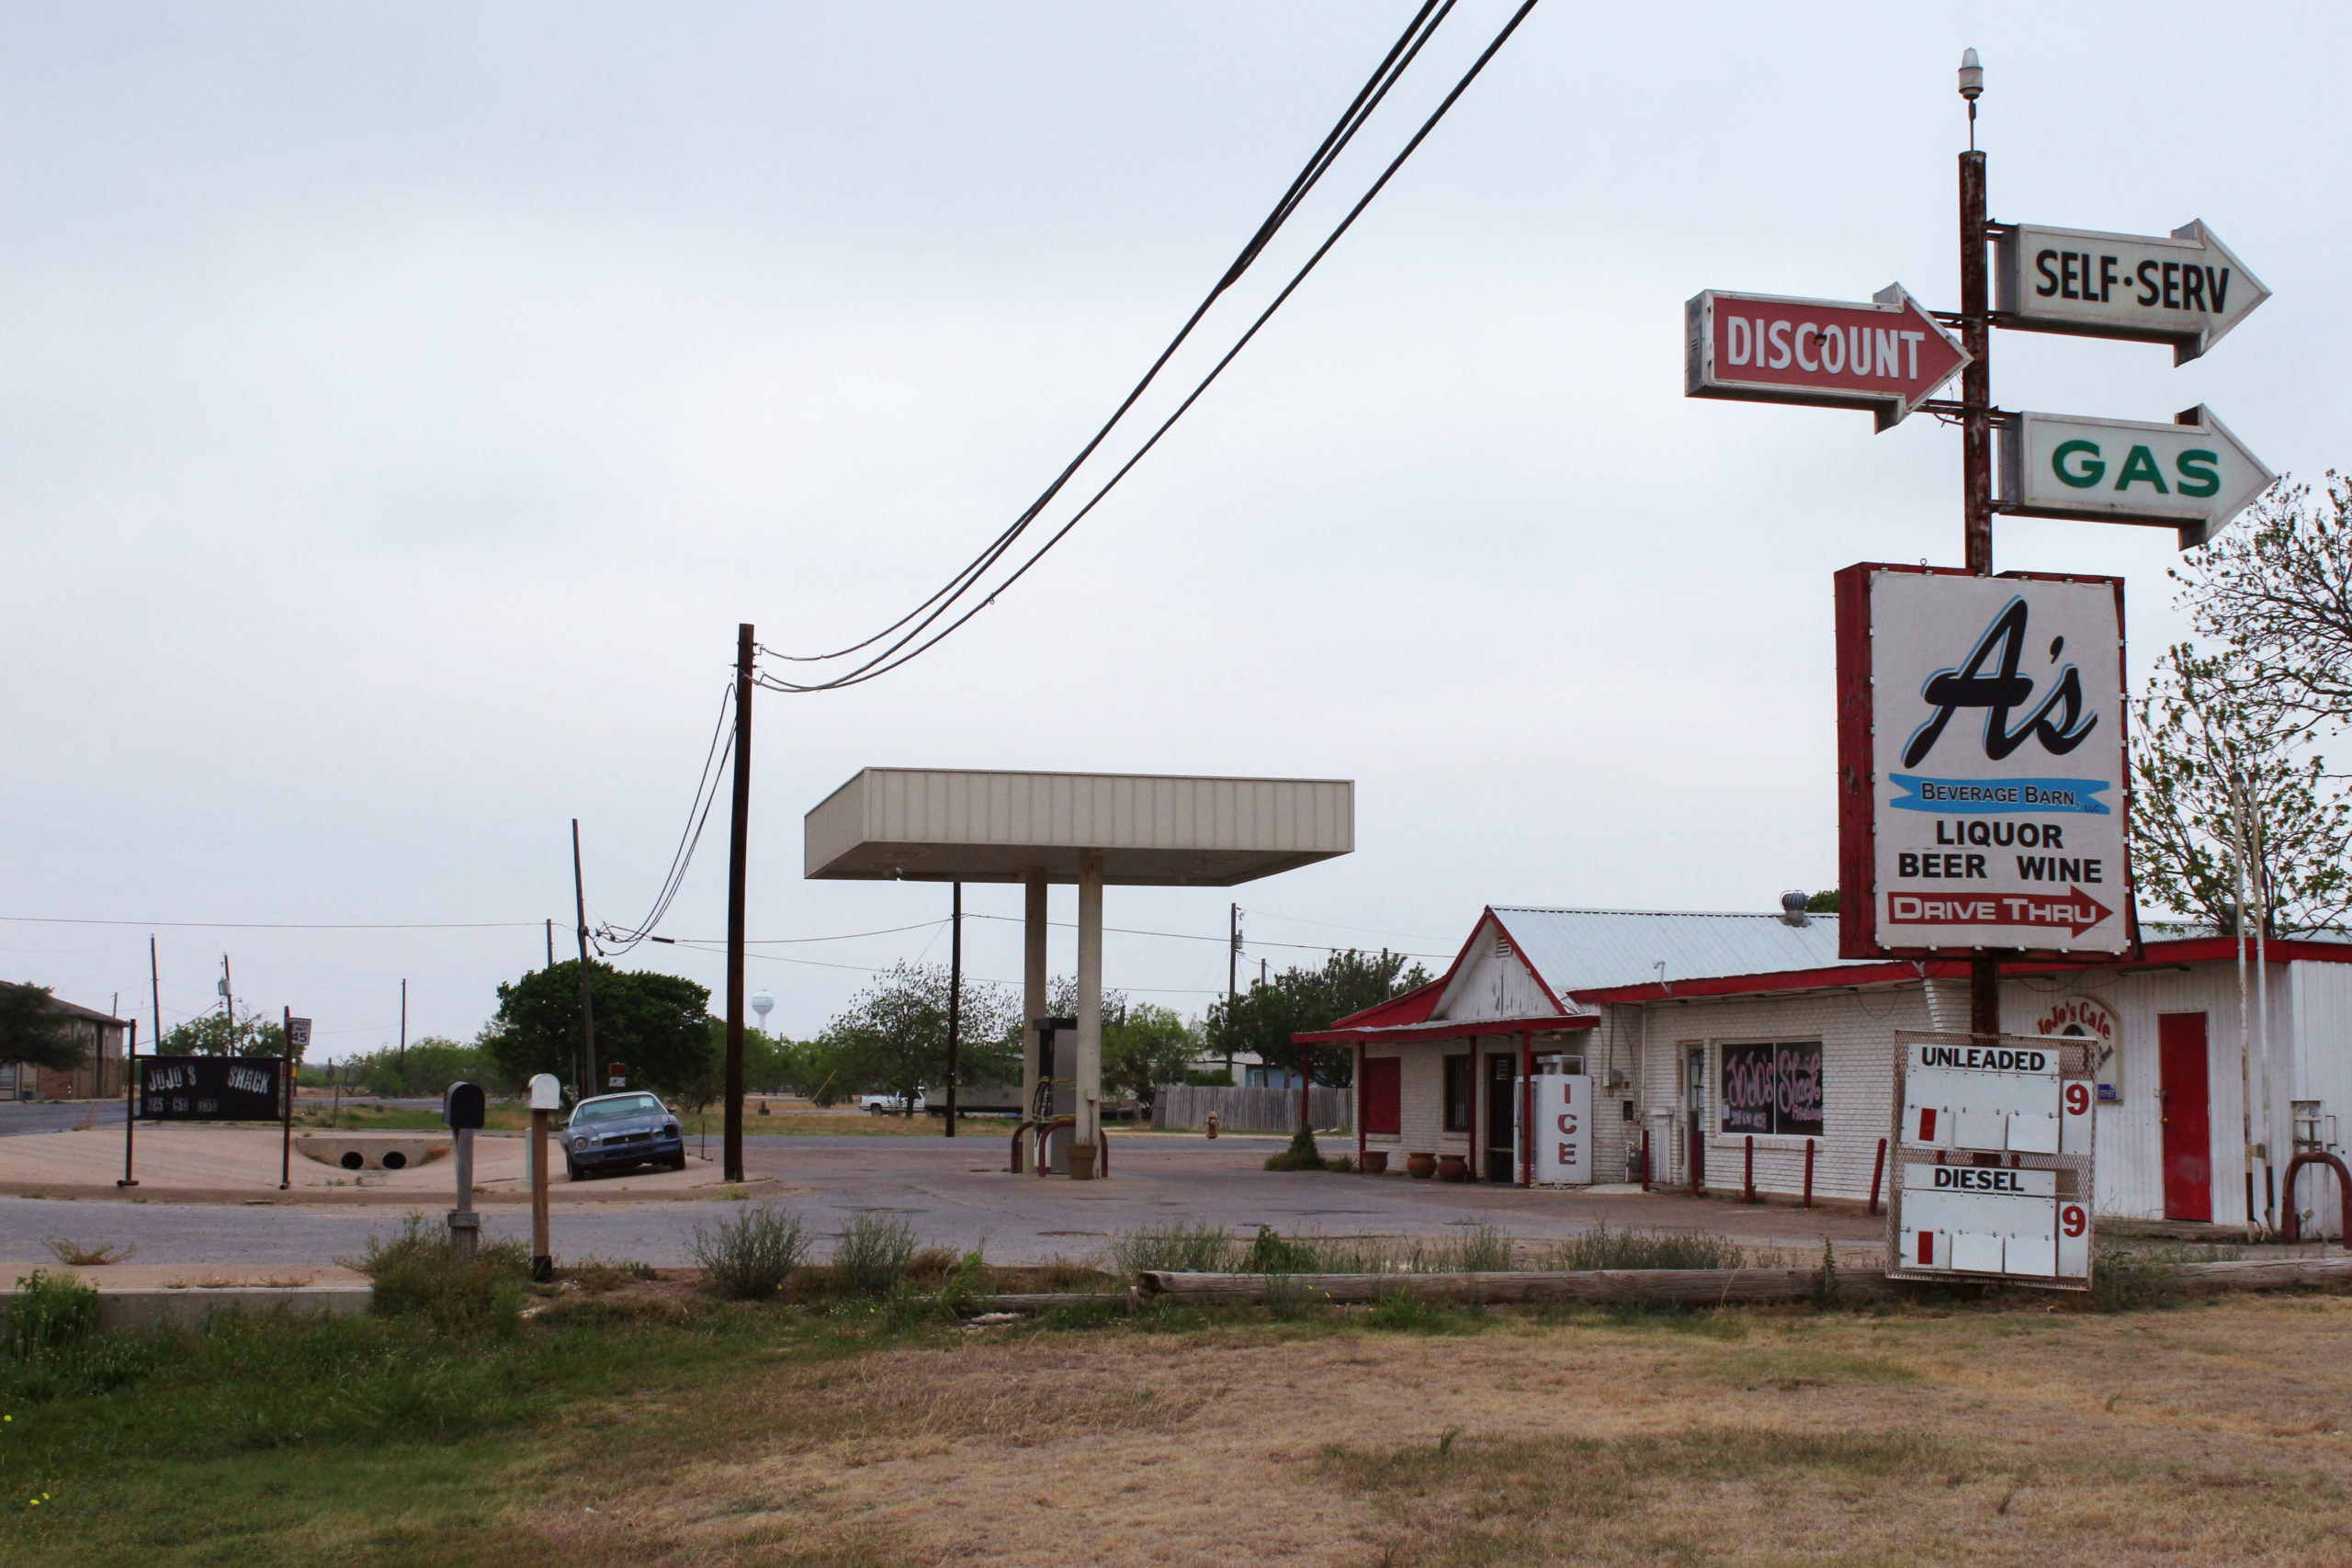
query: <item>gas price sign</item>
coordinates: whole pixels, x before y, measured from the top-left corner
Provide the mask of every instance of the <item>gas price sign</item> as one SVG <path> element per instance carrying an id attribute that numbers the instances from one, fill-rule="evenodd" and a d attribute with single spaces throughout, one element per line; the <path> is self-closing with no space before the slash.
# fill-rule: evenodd
<path id="1" fill-rule="evenodd" d="M 1947 957 L 1979 947 L 2036 953 L 2126 954 L 2138 945 L 2127 851 L 2121 581 L 2018 573 L 1988 578 L 1934 569 L 1861 564 L 1837 573 L 1841 888 L 1856 890 L 1840 922 L 1841 957 Z"/>
<path id="2" fill-rule="evenodd" d="M 2094 1207 L 2096 1099 L 2091 1045 L 2084 1041 L 1903 1032 L 1896 1033 L 1896 1125 L 1891 1141 L 1896 1169 L 1889 1207 L 1890 1274 L 1906 1278 L 1995 1277 L 2066 1288 L 2086 1288 L 2089 1280 Z"/>

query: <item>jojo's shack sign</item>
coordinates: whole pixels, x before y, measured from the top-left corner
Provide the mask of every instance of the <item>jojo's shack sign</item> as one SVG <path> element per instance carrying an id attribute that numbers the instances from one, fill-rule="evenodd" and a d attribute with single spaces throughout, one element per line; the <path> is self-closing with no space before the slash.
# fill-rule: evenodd
<path id="1" fill-rule="evenodd" d="M 2138 942 L 2127 852 L 2121 581 L 2014 573 L 1992 578 L 1927 568 L 1861 564 L 1837 573 L 1841 887 L 1864 890 L 1840 919 L 1841 956 L 1951 956 L 1976 948 L 2124 955 Z"/>

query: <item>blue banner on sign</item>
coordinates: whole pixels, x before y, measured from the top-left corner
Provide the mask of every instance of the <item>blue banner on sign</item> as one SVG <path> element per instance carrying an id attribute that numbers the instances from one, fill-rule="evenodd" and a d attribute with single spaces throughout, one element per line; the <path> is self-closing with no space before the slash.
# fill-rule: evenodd
<path id="1" fill-rule="evenodd" d="M 2104 780 L 2050 778 L 1975 780 L 1938 778 L 1895 773 L 1889 775 L 1891 782 L 1908 793 L 1887 802 L 1891 808 L 1952 815 L 2049 812 L 2109 815 L 2111 807 L 2096 796 L 2111 786 Z"/>

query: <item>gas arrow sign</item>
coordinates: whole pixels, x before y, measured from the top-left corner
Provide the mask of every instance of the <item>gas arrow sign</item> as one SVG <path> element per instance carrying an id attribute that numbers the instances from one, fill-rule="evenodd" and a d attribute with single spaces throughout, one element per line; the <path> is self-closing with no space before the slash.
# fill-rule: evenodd
<path id="1" fill-rule="evenodd" d="M 1999 511 L 2013 514 L 2176 526 L 2184 549 L 2204 543 L 2267 490 L 2277 477 L 2200 404 L 2166 424 L 2025 412 L 2001 432 L 2002 466 Z"/>
<path id="2" fill-rule="evenodd" d="M 1873 296 L 1873 302 L 1846 302 L 1706 290 L 1686 305 L 1686 396 L 1870 410 L 1883 432 L 1915 411 L 1969 361 L 1969 354 L 1897 283 Z"/>
<path id="3" fill-rule="evenodd" d="M 2200 220 L 2188 223 L 2167 238 L 2124 235 L 2022 224 L 2011 226 L 1996 239 L 1997 310 L 2007 316 L 1998 324 L 2017 329 L 2172 344 L 2177 365 L 2200 355 L 2268 297 L 2270 292 Z"/>

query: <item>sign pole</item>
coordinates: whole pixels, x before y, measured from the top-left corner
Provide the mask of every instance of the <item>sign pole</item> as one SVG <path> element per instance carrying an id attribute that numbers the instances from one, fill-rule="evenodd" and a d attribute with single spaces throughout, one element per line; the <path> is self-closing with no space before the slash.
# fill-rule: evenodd
<path id="1" fill-rule="evenodd" d="M 1990 294 L 1987 247 L 1986 154 L 1973 147 L 1974 96 L 1968 97 L 1973 146 L 1959 158 L 1961 321 L 1962 343 L 1971 358 L 1962 370 L 1965 567 L 1972 575 L 1989 577 L 1993 574 L 1992 404 L 1989 374 Z M 1999 949 L 1974 951 L 1970 960 L 1970 1031 L 1990 1036 L 1999 1032 Z"/>
<path id="2" fill-rule="evenodd" d="M 290 1007 L 283 1010 L 282 1020 L 283 1123 L 281 1156 L 281 1191 L 290 1189 L 290 1156 L 291 1122 L 295 1087 L 292 1023 Z"/>
<path id="3" fill-rule="evenodd" d="M 136 1067 L 136 1045 L 137 1020 L 130 1019 L 125 1064 L 125 1108 L 126 1111 L 125 1175 L 117 1184 L 119 1188 L 137 1187 L 133 1166 L 133 1124 L 135 1121 Z"/>

